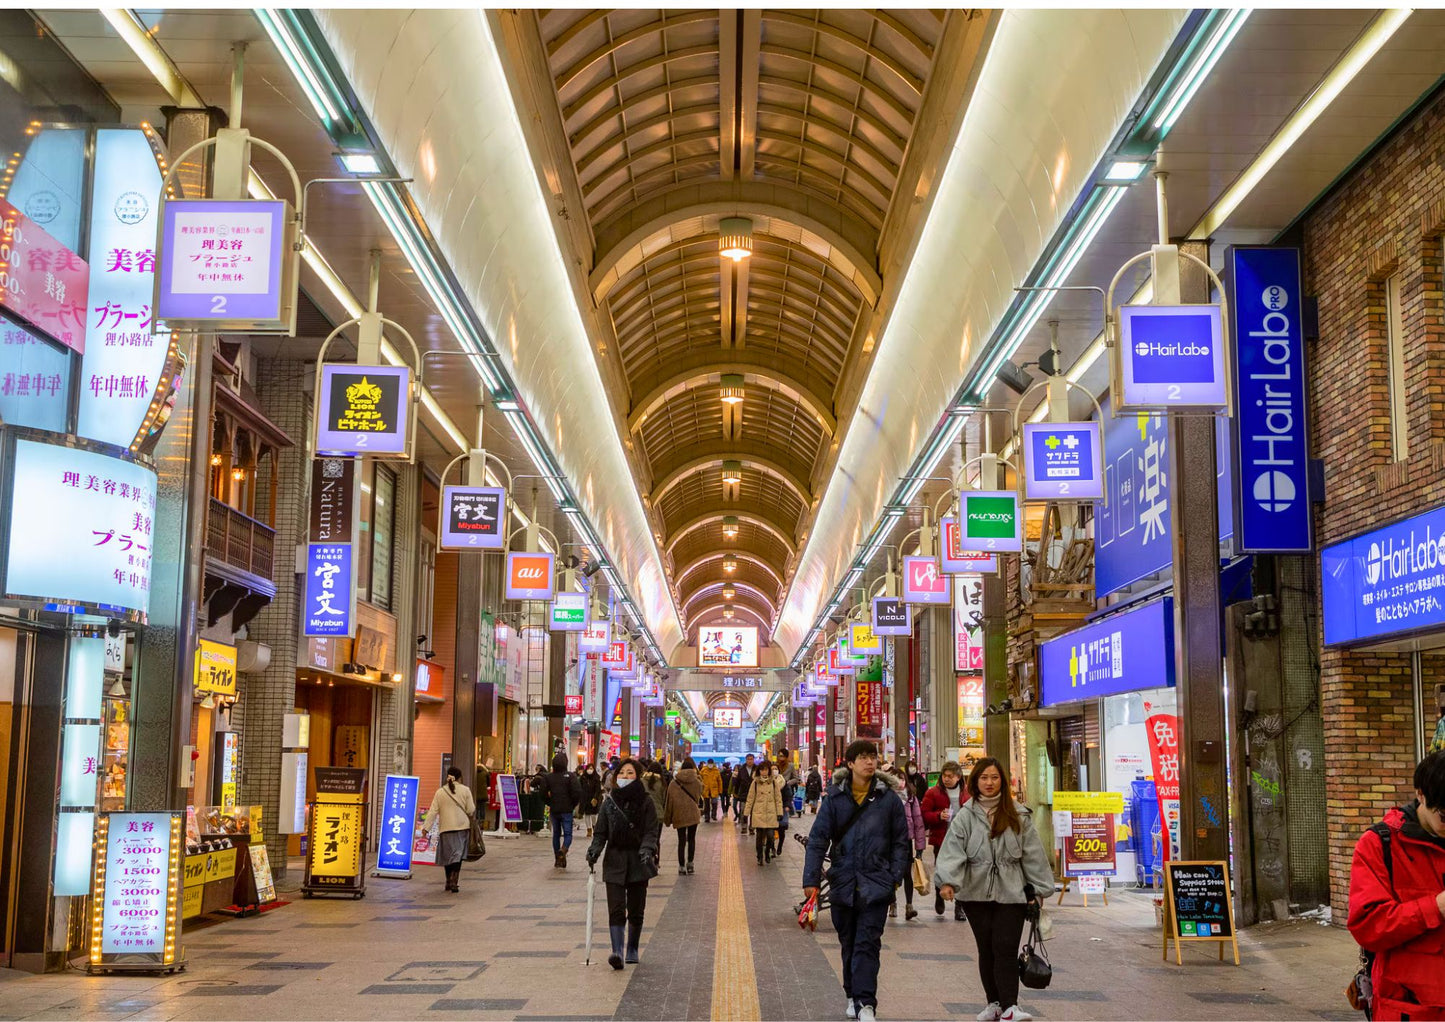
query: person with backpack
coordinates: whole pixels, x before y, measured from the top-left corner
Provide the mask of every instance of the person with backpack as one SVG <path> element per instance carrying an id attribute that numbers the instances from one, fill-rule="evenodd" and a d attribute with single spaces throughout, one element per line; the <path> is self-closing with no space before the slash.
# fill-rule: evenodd
<path id="1" fill-rule="evenodd" d="M 1359 838 L 1354 851 L 1350 880 L 1347 928 L 1362 949 L 1362 970 L 1350 987 L 1351 1000 L 1373 1020 L 1445 1019 L 1445 750 L 1427 754 L 1414 771 L 1415 800 L 1391 809 Z"/>
<path id="2" fill-rule="evenodd" d="M 838 769 L 809 834 L 803 877 L 804 897 L 816 897 L 821 882 L 824 858 L 832 859 L 828 874 L 831 918 L 840 943 L 847 1018 L 865 1022 L 875 1022 L 882 935 L 897 884 L 905 880 L 911 855 L 908 823 L 902 798 L 895 797 L 898 781 L 878 771 L 879 753 L 875 742 L 857 738 L 845 750 L 845 766 Z"/>
<path id="3" fill-rule="evenodd" d="M 590 868 L 605 854 L 603 876 L 607 891 L 611 952 L 608 962 L 616 971 L 624 968 L 623 945 L 625 935 L 627 963 L 637 963 L 649 881 L 659 873 L 660 824 L 654 803 L 639 780 L 637 763 L 629 759 L 622 761 L 615 771 L 613 789 L 603 799 L 595 834 L 586 855 Z"/>
<path id="4" fill-rule="evenodd" d="M 805 784 L 805 801 L 809 808 L 810 813 L 816 814 L 823 790 L 822 777 L 816 764 L 809 769 Z"/>
<path id="5" fill-rule="evenodd" d="M 468 851 L 472 818 L 476 809 L 475 797 L 463 783 L 461 769 L 452 765 L 447 772 L 447 780 L 436 792 L 418 830 L 419 834 L 429 834 L 434 823 L 439 825 L 439 845 L 435 863 L 444 867 L 446 892 L 457 893 L 459 889 L 459 874 L 462 862 Z"/>
<path id="6" fill-rule="evenodd" d="M 966 782 L 970 799 L 954 813 L 936 860 L 935 883 L 942 899 L 962 901 L 977 945 L 980 976 L 989 1005 L 976 1017 L 981 1022 L 1028 1022 L 1034 1017 L 1018 1007 L 1019 949 L 1030 902 L 1039 904 L 1054 891 L 1054 874 L 1027 806 L 1014 802 L 1003 766 L 995 758 L 985 757 L 976 762 Z"/>

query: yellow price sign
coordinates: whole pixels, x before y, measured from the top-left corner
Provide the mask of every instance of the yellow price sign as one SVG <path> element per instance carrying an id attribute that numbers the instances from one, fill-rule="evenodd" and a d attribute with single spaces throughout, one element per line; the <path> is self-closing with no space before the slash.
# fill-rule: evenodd
<path id="1" fill-rule="evenodd" d="M 1121 814 L 1124 809 L 1122 792 L 1098 792 L 1054 791 L 1053 796 L 1052 809 L 1057 812 L 1065 811 L 1089 814 Z"/>
<path id="2" fill-rule="evenodd" d="M 850 627 L 850 647 L 854 653 L 876 653 L 881 652 L 881 643 L 869 623 L 853 623 Z"/>

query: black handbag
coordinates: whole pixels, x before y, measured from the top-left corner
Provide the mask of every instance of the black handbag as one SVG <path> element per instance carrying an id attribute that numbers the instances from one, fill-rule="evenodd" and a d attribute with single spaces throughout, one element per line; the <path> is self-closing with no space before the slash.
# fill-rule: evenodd
<path id="1" fill-rule="evenodd" d="M 486 855 L 486 850 L 482 826 L 474 815 L 469 814 L 468 818 L 470 826 L 467 852 L 464 857 L 466 862 L 476 862 Z M 459 808 L 463 808 L 460 803 L 450 791 L 447 791 L 448 796 Z"/>
<path id="2" fill-rule="evenodd" d="M 1052 980 L 1052 968 L 1045 951 L 1043 939 L 1039 936 L 1036 912 L 1030 922 L 1030 931 L 1026 942 L 1018 957 L 1020 981 L 1023 986 L 1032 989 L 1046 989 Z"/>

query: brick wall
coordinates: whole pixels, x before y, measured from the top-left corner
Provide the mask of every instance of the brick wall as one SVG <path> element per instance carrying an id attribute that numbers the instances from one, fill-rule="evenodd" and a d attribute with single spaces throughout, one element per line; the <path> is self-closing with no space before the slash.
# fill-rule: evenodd
<path id="1" fill-rule="evenodd" d="M 1318 297 L 1320 338 L 1309 355 L 1314 453 L 1325 461 L 1326 501 L 1317 518 L 1317 540 L 1321 546 L 1445 503 L 1445 332 L 1442 328 L 1441 225 L 1445 208 L 1445 97 L 1436 96 L 1312 212 L 1303 224 L 1305 289 Z M 1321 652 L 1320 681 L 1328 793 L 1326 803 L 1331 901 L 1340 922 L 1347 904 L 1350 857 L 1357 836 L 1388 807 L 1408 797 L 1415 750 L 1413 698 L 1408 654 L 1330 650 Z M 1400 280 L 1408 394 L 1409 456 L 1399 463 L 1392 459 L 1387 366 L 1385 279 L 1394 273 Z"/>

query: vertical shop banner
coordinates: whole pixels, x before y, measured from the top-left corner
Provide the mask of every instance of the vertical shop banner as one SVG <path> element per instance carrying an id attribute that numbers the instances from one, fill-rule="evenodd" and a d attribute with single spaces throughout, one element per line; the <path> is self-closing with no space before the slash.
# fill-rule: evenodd
<path id="1" fill-rule="evenodd" d="M 307 885 L 312 887 L 351 890 L 360 887 L 363 841 L 363 806 L 359 803 L 318 802 L 312 804 L 312 823 L 310 835 L 310 852 Z"/>
<path id="2" fill-rule="evenodd" d="M 907 636 L 911 634 L 911 607 L 900 598 L 879 596 L 871 600 L 871 626 L 874 633 L 880 636 Z"/>
<path id="3" fill-rule="evenodd" d="M 1174 408 L 1219 409 L 1228 405 L 1227 371 L 1221 306 L 1215 305 L 1122 305 L 1118 310 L 1120 340 L 1115 348 L 1119 362 L 1119 407 L 1121 411 Z"/>
<path id="4" fill-rule="evenodd" d="M 337 543 L 351 543 L 356 539 L 359 504 L 357 497 L 357 463 L 354 458 L 316 458 L 312 462 L 312 482 L 309 518 L 309 537 L 314 542 Z"/>
<path id="5" fill-rule="evenodd" d="M 955 647 L 955 670 L 961 672 L 982 672 L 984 659 L 983 610 L 983 578 L 976 575 L 953 575 L 953 616 Z"/>
<path id="6" fill-rule="evenodd" d="M 914 555 L 903 557 L 903 600 L 910 604 L 948 604 L 950 600 L 948 577 L 941 572 L 937 559 L 933 557 Z"/>
<path id="7" fill-rule="evenodd" d="M 90 268 L 87 324 L 79 392 L 78 435 L 127 448 L 136 436 L 163 375 L 169 351 L 169 337 L 151 332 L 157 229 L 156 207 L 162 188 L 162 178 L 149 137 L 141 129 L 99 129 L 95 134 L 88 261 Z"/>
<path id="8" fill-rule="evenodd" d="M 381 834 L 377 860 L 378 872 L 409 876 L 418 808 L 419 778 L 415 776 L 387 775 L 385 779 L 381 820 Z"/>
<path id="9" fill-rule="evenodd" d="M 1104 446 L 1108 502 L 1095 504 L 1096 556 L 1096 592 L 1101 598 L 1160 572 L 1172 561 L 1172 526 L 1167 419 L 1162 415 L 1134 413 L 1111 417 L 1108 404 L 1104 404 Z M 1216 426 L 1216 452 L 1219 524 L 1221 541 L 1231 536 L 1234 530 L 1229 431 L 1228 420 L 1219 417 Z"/>
<path id="10" fill-rule="evenodd" d="M 1234 447 L 1239 477 L 1237 494 L 1240 549 L 1245 552 L 1301 553 L 1312 549 L 1308 422 L 1302 306 L 1304 300 L 1298 248 L 1232 247 L 1225 262 L 1236 357 Z"/>
<path id="11" fill-rule="evenodd" d="M 319 455 L 405 457 L 409 449 L 412 397 L 411 368 L 404 366 L 361 366 L 350 364 L 326 363 L 322 367 L 317 389 L 315 449 Z"/>
<path id="12" fill-rule="evenodd" d="M 962 749 L 982 748 L 984 744 L 984 714 L 985 708 L 984 683 L 981 676 L 962 675 L 957 678 L 958 696 L 958 744 Z"/>
<path id="13" fill-rule="evenodd" d="M 180 814 L 162 813 L 105 813 L 100 816 L 92 908 L 91 963 L 98 964 L 108 955 L 154 955 L 166 960 L 173 956 L 180 904 L 181 875 Z"/>
<path id="14" fill-rule="evenodd" d="M 1095 422 L 1071 423 L 1025 423 L 1023 427 L 1024 475 L 1025 499 L 1034 501 L 1049 500 L 1062 501 L 1095 500 L 1103 498 L 1103 479 L 1099 424 Z"/>
<path id="15" fill-rule="evenodd" d="M 943 572 L 950 574 L 964 573 L 981 574 L 993 574 L 997 572 L 997 555 L 967 550 L 963 544 L 962 531 L 956 518 L 949 516 L 939 520 L 940 548 L 940 567 Z"/>
<path id="16" fill-rule="evenodd" d="M 439 545 L 440 549 L 473 550 L 499 550 L 505 545 L 505 522 L 506 490 L 497 487 L 447 486 L 443 489 L 440 513 Z"/>
<path id="17" fill-rule="evenodd" d="M 352 545 L 313 543 L 307 547 L 303 635 L 308 636 L 351 636 L 355 626 L 356 592 Z"/>
<path id="18" fill-rule="evenodd" d="M 13 465 L 13 492 L 4 585 L 7 597 L 42 601 L 49 610 L 77 609 L 81 606 L 135 611 L 143 615 L 148 611 L 157 475 L 141 465 L 85 450 L 20 439 L 15 442 Z"/>
<path id="19" fill-rule="evenodd" d="M 881 739 L 886 722 L 885 697 L 882 675 L 882 657 L 871 657 L 867 668 L 860 668 L 854 679 L 856 737 L 863 738 Z"/>
<path id="20" fill-rule="evenodd" d="M 89 272 L 86 262 L 10 203 L 0 197 L 0 306 L 41 333 L 72 350 L 84 354 Z"/>
<path id="21" fill-rule="evenodd" d="M 1117 871 L 1115 856 L 1115 817 L 1111 814 L 1102 814 L 1073 812 L 1070 834 L 1063 838 L 1063 872 L 1065 876 L 1077 876 L 1088 874 L 1114 875 Z"/>
<path id="22" fill-rule="evenodd" d="M 585 654 L 584 658 L 583 699 L 583 717 L 590 722 L 599 722 L 602 718 L 602 713 L 605 677 L 605 671 L 602 665 L 600 654 Z"/>
<path id="23" fill-rule="evenodd" d="M 501 823 L 521 823 L 523 818 L 520 803 L 520 795 L 516 776 L 511 774 L 500 774 L 497 778 L 497 786 L 501 809 Z"/>
<path id="24" fill-rule="evenodd" d="M 286 243 L 291 218 L 289 204 L 282 200 L 169 199 L 164 205 L 161 228 L 160 265 L 155 288 L 156 318 L 165 322 L 167 330 L 201 330 L 247 332 L 287 330 L 294 297 L 287 294 L 289 247 Z"/>
<path id="25" fill-rule="evenodd" d="M 1144 704 L 1145 724 L 1148 739 L 1161 818 L 1169 839 L 1163 849 L 1165 860 L 1180 858 L 1181 836 L 1179 720 L 1173 706 L 1158 706 L 1146 700 Z"/>

